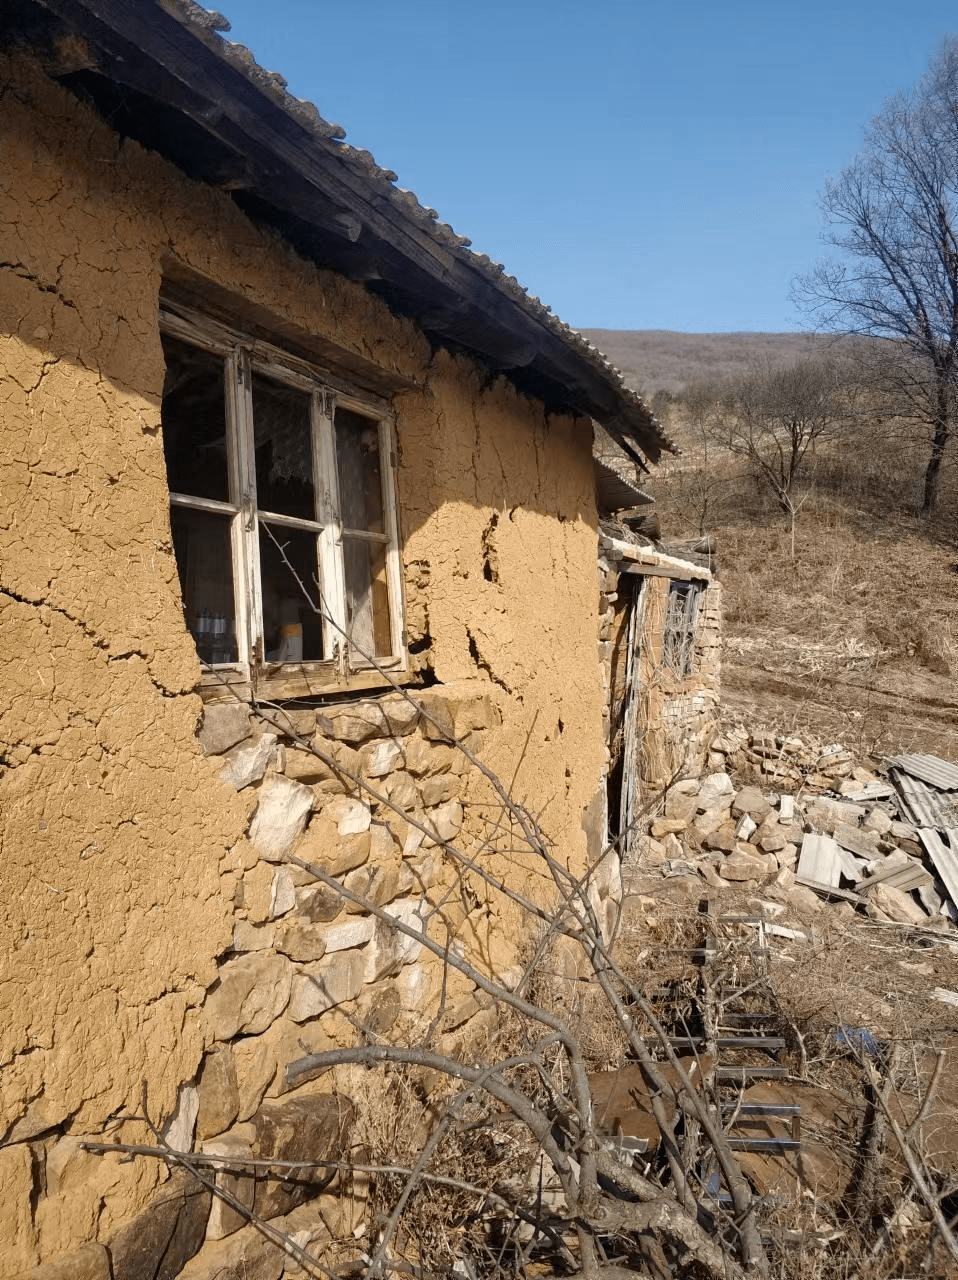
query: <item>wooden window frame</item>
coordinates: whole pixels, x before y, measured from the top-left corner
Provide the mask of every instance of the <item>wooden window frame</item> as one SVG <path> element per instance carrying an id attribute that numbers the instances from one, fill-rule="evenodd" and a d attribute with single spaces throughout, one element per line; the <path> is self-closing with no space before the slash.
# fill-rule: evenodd
<path id="1" fill-rule="evenodd" d="M 404 609 L 396 486 L 395 414 L 387 402 L 374 393 L 351 390 L 347 383 L 315 365 L 176 302 L 161 301 L 160 332 L 224 359 L 228 475 L 231 501 L 225 502 L 170 491 L 171 506 L 229 516 L 238 661 L 204 666 L 199 691 L 211 700 L 220 695 L 284 700 L 354 689 L 370 689 L 409 679 L 409 663 L 405 646 Z M 252 409 L 252 377 L 254 373 L 309 394 L 316 520 L 262 511 L 269 523 L 316 534 L 321 591 L 323 651 L 331 656 L 320 660 L 276 663 L 265 660 L 262 588 L 259 561 L 259 532 L 261 509 L 257 506 Z M 334 421 L 337 406 L 377 423 L 383 510 L 383 533 L 342 526 Z M 379 544 L 384 548 L 391 653 L 370 660 L 345 638 L 348 627 L 343 536 Z"/>

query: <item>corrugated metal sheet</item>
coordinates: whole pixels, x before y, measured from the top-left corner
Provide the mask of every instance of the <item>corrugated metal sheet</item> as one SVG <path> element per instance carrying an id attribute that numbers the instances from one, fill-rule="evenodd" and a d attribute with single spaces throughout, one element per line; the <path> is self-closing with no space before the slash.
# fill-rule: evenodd
<path id="1" fill-rule="evenodd" d="M 938 873 L 953 903 L 958 904 L 958 828 L 951 828 L 941 832 L 924 829 L 918 830 L 919 837 Z M 942 839 L 942 834 L 948 839 L 947 846 Z"/>
<path id="2" fill-rule="evenodd" d="M 958 826 L 958 795 L 938 790 L 895 766 L 890 772 L 898 793 L 899 801 L 905 817 L 918 827 L 939 829 Z"/>
<path id="3" fill-rule="evenodd" d="M 891 767 L 902 770 L 912 777 L 943 791 L 958 791 L 958 766 L 936 756 L 930 755 L 911 754 L 888 758 L 887 764 Z"/>
<path id="4" fill-rule="evenodd" d="M 594 458 L 597 496 L 600 512 L 612 512 L 652 503 L 654 499 L 600 459 Z"/>

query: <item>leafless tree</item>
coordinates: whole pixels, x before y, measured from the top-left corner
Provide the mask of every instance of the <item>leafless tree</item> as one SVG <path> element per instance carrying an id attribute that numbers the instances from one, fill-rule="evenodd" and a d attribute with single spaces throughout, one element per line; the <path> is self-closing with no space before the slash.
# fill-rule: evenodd
<path id="1" fill-rule="evenodd" d="M 444 837 L 425 814 L 404 810 L 379 784 L 315 739 L 300 735 L 283 707 L 259 702 L 260 718 L 322 762 L 346 788 L 428 836 L 454 874 L 449 889 L 432 893 L 426 918 L 408 923 L 324 866 L 287 854 L 287 861 L 339 899 L 429 952 L 444 970 L 440 1009 L 428 1028 L 418 1028 L 412 1043 L 356 1020 L 357 1045 L 309 1055 L 286 1067 L 286 1083 L 294 1088 L 325 1073 L 360 1067 L 381 1079 L 383 1095 L 402 1072 L 426 1074 L 446 1085 L 430 1085 L 411 1149 L 304 1161 L 248 1160 L 171 1149 L 149 1117 L 145 1088 L 140 1113 L 155 1143 L 86 1142 L 86 1150 L 156 1157 L 188 1171 L 318 1280 L 344 1274 L 339 1266 L 260 1217 L 215 1177 L 223 1169 L 324 1187 L 333 1175 L 365 1175 L 382 1185 L 364 1247 L 363 1274 L 375 1278 L 448 1274 L 452 1266 L 434 1267 L 402 1222 L 427 1203 L 445 1236 L 477 1223 L 479 1249 L 497 1222 L 503 1233 L 478 1268 L 462 1255 L 452 1258 L 459 1272 L 505 1280 L 548 1265 L 576 1280 L 630 1280 L 641 1277 L 722 1280 L 768 1279 L 772 1272 L 763 1232 L 769 1214 L 743 1174 L 718 1101 L 704 1075 L 704 1057 L 681 1060 L 661 1010 L 616 954 L 597 909 L 596 880 L 613 847 L 602 850 L 594 864 L 574 873 L 531 813 L 492 769 L 369 656 L 387 684 L 414 706 L 437 740 L 463 755 L 489 787 L 488 836 L 475 844 Z M 587 1039 L 599 1021 L 613 1030 L 618 1054 L 637 1064 L 645 1085 L 632 1099 L 650 1112 L 659 1137 L 646 1157 L 604 1130 L 593 1102 Z M 457 902 L 480 902 L 485 895 L 510 901 L 527 944 L 524 970 L 503 981 L 485 955 L 459 944 Z M 440 1035 L 447 978 L 455 973 L 513 1024 L 509 1045 L 445 1045 Z M 740 970 L 737 949 L 713 946 L 701 975 L 703 1005 L 712 1010 L 719 990 Z M 518 855 L 541 879 L 534 897 L 496 875 L 494 854 Z M 535 984 L 561 955 L 573 962 L 577 996 L 553 998 Z M 920 1167 L 909 1165 L 918 1193 L 925 1200 L 951 1257 L 958 1260 L 958 1242 L 943 1219 Z M 518 1133 L 506 1177 L 502 1159 L 457 1161 L 457 1157 Z M 286 566 L 318 613 L 322 608 L 284 556 Z M 709 1014 L 706 1029 L 714 1064 L 715 1019 Z M 443 1217 L 443 1196 L 449 1194 L 458 1210 Z M 696 913 L 696 935 L 712 926 Z M 545 1198 L 545 1170 L 555 1186 Z M 688 954 L 704 951 L 705 937 Z"/>
<path id="2" fill-rule="evenodd" d="M 864 335 L 883 342 L 891 371 L 907 370 L 912 411 L 928 432 L 929 451 L 924 475 L 922 511 L 934 509 L 942 460 L 955 429 L 955 390 L 958 362 L 958 38 L 948 38 L 913 91 L 890 99 L 870 124 L 862 153 L 836 178 L 827 184 L 820 201 L 826 224 L 823 240 L 840 252 L 795 281 L 793 297 L 824 330 Z"/>
<path id="3" fill-rule="evenodd" d="M 767 485 L 793 525 L 800 505 L 795 496 L 796 481 L 810 449 L 844 420 L 849 392 L 841 364 L 829 359 L 816 359 L 781 367 L 766 365 L 727 385 L 718 405 L 715 429 L 728 451 L 745 458 L 757 477 Z"/>
<path id="4" fill-rule="evenodd" d="M 701 537 L 705 535 L 718 520 L 730 479 L 717 457 L 717 423 L 720 419 L 720 405 L 724 384 L 714 381 L 699 381 L 689 385 L 671 402 L 678 407 L 683 423 L 683 462 L 670 474 L 665 489 L 669 500 Z"/>

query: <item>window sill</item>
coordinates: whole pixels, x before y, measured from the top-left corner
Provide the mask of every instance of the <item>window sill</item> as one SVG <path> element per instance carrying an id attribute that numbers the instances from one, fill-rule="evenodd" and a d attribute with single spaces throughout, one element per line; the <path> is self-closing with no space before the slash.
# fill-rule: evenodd
<path id="1" fill-rule="evenodd" d="M 282 702 L 296 699 L 338 695 L 347 692 L 360 692 L 370 690 L 389 690 L 391 680 L 375 669 L 354 672 L 346 677 L 341 676 L 333 663 L 313 663 L 273 665 L 260 669 L 251 682 L 244 672 L 236 668 L 204 672 L 196 689 L 205 703 L 212 703 L 237 700 L 248 702 L 254 700 Z M 402 685 L 414 683 L 418 677 L 398 660 L 392 659 L 392 665 L 384 664 L 384 669 L 394 683 Z"/>

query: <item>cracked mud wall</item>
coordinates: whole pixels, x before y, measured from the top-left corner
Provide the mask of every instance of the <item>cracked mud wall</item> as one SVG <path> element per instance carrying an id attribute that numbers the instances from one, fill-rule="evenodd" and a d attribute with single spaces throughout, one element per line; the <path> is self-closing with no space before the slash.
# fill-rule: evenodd
<path id="1" fill-rule="evenodd" d="M 483 734 L 482 753 L 540 817 L 564 859 L 579 867 L 596 841 L 595 798 L 602 780 L 601 693 L 596 660 L 596 536 L 589 424 L 552 417 L 465 358 L 432 352 L 422 334 L 357 285 L 313 268 L 245 218 L 226 195 L 189 182 L 163 161 L 124 141 L 26 59 L 0 57 L 0 650 L 4 674 L 0 699 L 0 944 L 5 960 L 0 986 L 0 1138 L 0 1216 L 6 1223 L 55 1171 L 41 1169 L 28 1144 L 55 1129 L 96 1132 L 112 1114 L 137 1105 L 144 1078 L 155 1115 L 171 1116 L 179 1084 L 192 1078 L 208 1038 L 199 1009 L 231 940 L 233 896 L 249 804 L 222 783 L 196 743 L 198 663 L 183 621 L 171 544 L 159 412 L 163 368 L 158 329 L 158 293 L 165 274 L 205 279 L 276 319 L 278 331 L 314 337 L 405 376 L 418 387 L 396 398 L 400 508 L 410 640 L 418 661 L 440 683 L 474 681 L 498 706 L 503 725 Z M 101 1160 L 70 1209 L 55 1198 L 21 1230 L 0 1230 L 0 1269 L 6 1273 L 74 1246 L 128 1216 L 151 1191 L 140 1168 Z M 491 908 L 483 947 L 500 948 L 510 921 Z M 503 855 L 503 867 L 516 876 L 517 859 Z"/>
<path id="2" fill-rule="evenodd" d="M 197 1009 L 230 937 L 230 851 L 246 825 L 245 805 L 216 784 L 195 743 L 197 662 L 183 626 L 169 541 L 168 500 L 157 410 L 163 372 L 156 330 L 159 245 L 145 233 L 136 209 L 146 195 L 109 132 L 26 64 L 3 62 L 0 71 L 0 422 L 0 659 L 3 675 L 0 703 L 0 951 L 4 958 L 0 988 L 0 1131 L 7 1144 L 0 1153 L 0 1269 L 5 1275 L 73 1245 L 138 1207 L 159 1175 L 109 1162 L 90 1174 L 68 1206 L 54 1196 L 19 1230 L 6 1230 L 56 1177 L 39 1162 L 30 1141 L 62 1125 L 93 1132 L 111 1115 L 136 1105 L 145 1079 L 154 1115 L 171 1115 L 180 1083 L 194 1073 L 204 1045 Z"/>
<path id="3" fill-rule="evenodd" d="M 603 813 L 597 817 L 595 798 L 601 787 L 605 756 L 602 734 L 602 697 L 596 651 L 598 625 L 597 548 L 589 424 L 545 415 L 501 378 L 489 386 L 473 365 L 441 352 L 432 361 L 424 394 L 397 397 L 402 455 L 400 486 L 406 538 L 408 620 L 414 649 L 426 638 L 425 657 L 442 683 L 471 677 L 486 682 L 504 724 L 483 755 L 541 822 L 561 858 L 580 868 L 599 852 Z M 537 896 L 548 896 L 549 888 L 519 854 L 510 851 L 497 869 Z M 509 904 L 495 904 L 493 930 L 510 929 Z M 476 779 L 474 800 L 482 802 L 482 782 Z"/>

